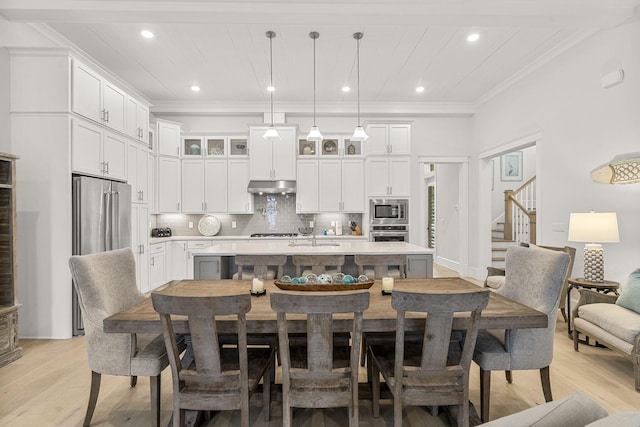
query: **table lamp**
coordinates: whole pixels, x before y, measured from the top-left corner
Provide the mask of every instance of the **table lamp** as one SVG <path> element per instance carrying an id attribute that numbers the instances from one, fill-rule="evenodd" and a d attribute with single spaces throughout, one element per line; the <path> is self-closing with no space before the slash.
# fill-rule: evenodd
<path id="1" fill-rule="evenodd" d="M 615 212 L 605 213 L 597 213 L 593 212 L 587 213 L 570 213 L 568 240 L 574 242 L 586 242 L 584 250 L 584 280 L 592 282 L 600 283 L 604 281 L 604 264 L 603 249 L 600 243 L 619 242 L 619 234 L 618 229 L 617 216 Z"/>

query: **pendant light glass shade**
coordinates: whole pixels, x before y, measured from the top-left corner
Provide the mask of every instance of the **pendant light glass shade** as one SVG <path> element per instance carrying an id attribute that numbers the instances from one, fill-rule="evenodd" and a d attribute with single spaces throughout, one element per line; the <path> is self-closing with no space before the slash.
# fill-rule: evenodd
<path id="1" fill-rule="evenodd" d="M 315 84 L 316 80 L 316 72 L 315 61 L 316 57 L 315 50 L 315 41 L 319 36 L 319 32 L 310 32 L 309 36 L 313 41 L 313 125 L 311 128 L 309 133 L 306 138 L 309 141 L 322 141 L 323 137 L 316 123 L 316 88 Z"/>
<path id="2" fill-rule="evenodd" d="M 270 58 L 270 91 L 269 89 L 270 97 L 270 104 L 271 124 L 263 136 L 264 139 L 268 141 L 277 141 L 281 139 L 274 125 L 273 120 L 273 80 L 273 67 L 272 44 L 272 40 L 276 37 L 276 33 L 272 31 L 266 31 L 266 37 L 269 38 Z"/>
<path id="3" fill-rule="evenodd" d="M 323 140 L 323 136 L 317 126 L 312 126 L 309 133 L 306 138 L 307 141 L 321 141 Z"/>
<path id="4" fill-rule="evenodd" d="M 353 38 L 357 40 L 357 125 L 351 138 L 351 140 L 356 141 L 364 141 L 369 138 L 361 124 L 360 119 L 360 104 L 359 97 L 360 93 L 359 88 L 359 77 L 360 73 L 359 64 L 359 49 L 360 41 L 363 36 L 363 32 L 357 32 L 353 34 Z"/>
<path id="5" fill-rule="evenodd" d="M 350 139 L 353 141 L 364 141 L 369 138 L 362 126 L 357 126 L 355 129 L 353 134 Z"/>

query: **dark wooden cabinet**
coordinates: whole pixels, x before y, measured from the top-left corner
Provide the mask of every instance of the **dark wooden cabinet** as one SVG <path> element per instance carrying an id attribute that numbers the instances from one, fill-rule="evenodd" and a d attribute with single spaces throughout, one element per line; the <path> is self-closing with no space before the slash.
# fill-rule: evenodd
<path id="1" fill-rule="evenodd" d="M 17 238 L 16 234 L 15 167 L 16 156 L 8 154 L 0 153 L 0 367 L 5 365 L 21 357 L 23 353 L 18 341 L 18 312 L 16 266 L 16 244 Z"/>

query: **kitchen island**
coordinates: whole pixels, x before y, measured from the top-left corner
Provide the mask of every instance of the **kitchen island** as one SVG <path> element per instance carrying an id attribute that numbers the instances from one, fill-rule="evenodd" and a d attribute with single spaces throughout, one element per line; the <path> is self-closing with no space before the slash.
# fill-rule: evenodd
<path id="1" fill-rule="evenodd" d="M 407 256 L 406 273 L 408 278 L 425 278 L 433 277 L 433 250 L 405 242 L 378 242 L 358 241 L 334 243 L 317 241 L 315 247 L 310 239 L 297 239 L 293 241 L 243 242 L 233 242 L 216 244 L 193 254 L 194 264 L 194 279 L 213 280 L 231 278 L 235 270 L 234 256 L 239 255 L 285 255 L 289 257 L 285 270 L 285 274 L 293 275 L 293 265 L 291 259 L 292 255 L 345 255 L 345 264 L 342 268 L 342 272 L 353 275 L 358 273 L 357 267 L 353 261 L 353 256 L 357 254 L 377 255 L 386 254 L 392 255 L 401 254 Z"/>

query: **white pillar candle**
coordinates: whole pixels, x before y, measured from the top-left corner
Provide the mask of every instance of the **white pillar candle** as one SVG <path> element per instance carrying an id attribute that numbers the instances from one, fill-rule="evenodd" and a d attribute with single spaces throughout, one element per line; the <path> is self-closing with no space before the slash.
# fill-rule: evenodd
<path id="1" fill-rule="evenodd" d="M 253 278 L 252 284 L 252 288 L 251 289 L 253 293 L 261 293 L 264 289 L 264 282 L 258 278 Z"/>
<path id="2" fill-rule="evenodd" d="M 394 279 L 391 277 L 383 277 L 382 280 L 382 290 L 386 292 L 391 292 L 393 288 L 394 284 Z"/>

